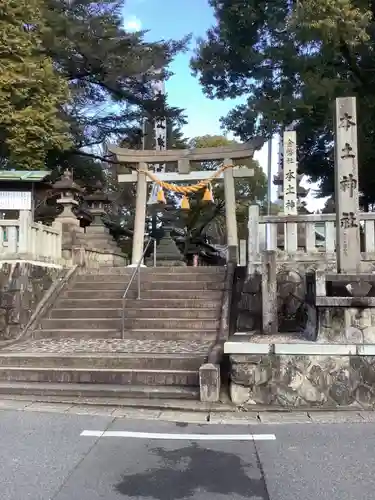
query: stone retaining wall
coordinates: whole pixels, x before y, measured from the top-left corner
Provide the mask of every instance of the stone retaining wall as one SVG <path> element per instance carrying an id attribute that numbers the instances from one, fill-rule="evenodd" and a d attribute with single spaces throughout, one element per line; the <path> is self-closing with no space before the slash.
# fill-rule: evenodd
<path id="1" fill-rule="evenodd" d="M 231 354 L 230 359 L 230 394 L 232 402 L 237 405 L 264 405 L 288 407 L 292 408 L 301 407 L 319 407 L 362 406 L 367 407 L 375 405 L 375 355 L 316 355 L 252 354 Z M 371 349 L 375 352 L 374 346 L 367 346 Z"/>
<path id="2" fill-rule="evenodd" d="M 0 341 L 10 340 L 16 338 L 22 331 L 28 322 L 40 301 L 52 284 L 59 277 L 62 272 L 61 266 L 46 265 L 21 261 L 15 261 L 13 262 L 3 262 L 0 266 Z"/>

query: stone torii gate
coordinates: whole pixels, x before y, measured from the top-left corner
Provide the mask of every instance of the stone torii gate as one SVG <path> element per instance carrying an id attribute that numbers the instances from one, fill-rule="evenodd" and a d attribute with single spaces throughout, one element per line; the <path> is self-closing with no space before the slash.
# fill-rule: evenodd
<path id="1" fill-rule="evenodd" d="M 136 265 L 142 257 L 144 243 L 147 196 L 147 182 L 153 182 L 146 174 L 149 165 L 173 163 L 178 163 L 178 172 L 157 173 L 158 180 L 169 182 L 175 182 L 200 181 L 208 178 L 212 172 L 208 171 L 190 171 L 190 162 L 217 161 L 222 161 L 224 165 L 233 166 L 233 160 L 252 159 L 255 151 L 261 148 L 265 140 L 261 138 L 256 138 L 246 143 L 221 147 L 168 150 L 164 151 L 146 150 L 134 150 L 122 148 L 112 145 L 108 148 L 110 153 L 114 154 L 119 162 L 126 164 L 138 164 L 139 171 L 134 171 L 129 174 L 118 174 L 118 183 L 137 183 L 136 206 L 132 255 L 132 265 Z M 228 261 L 237 261 L 237 244 L 238 246 L 235 194 L 235 186 L 234 179 L 254 176 L 253 169 L 241 167 L 226 168 L 217 179 L 223 178 L 224 184 L 228 253 Z"/>

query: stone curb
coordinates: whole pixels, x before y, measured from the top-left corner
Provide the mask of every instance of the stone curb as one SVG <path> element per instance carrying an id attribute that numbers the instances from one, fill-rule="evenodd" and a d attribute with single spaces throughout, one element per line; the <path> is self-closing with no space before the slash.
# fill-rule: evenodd
<path id="1" fill-rule="evenodd" d="M 287 343 L 253 343 L 249 340 L 245 341 L 234 340 L 225 342 L 224 347 L 224 353 L 236 355 L 245 354 L 250 354 L 267 355 L 271 354 L 278 355 L 289 355 L 344 356 L 375 356 L 375 345 L 338 344 L 320 344 L 315 342 Z"/>
<path id="2" fill-rule="evenodd" d="M 262 424 L 266 425 L 297 424 L 325 424 L 360 423 L 375 423 L 375 412 L 373 411 L 347 409 L 343 411 L 332 411 L 322 410 L 301 412 L 297 411 L 251 411 L 247 412 L 235 411 L 213 411 L 167 410 L 130 407 L 124 407 L 88 404 L 57 403 L 20 400 L 0 400 L 0 411 L 17 411 L 64 414 L 69 415 L 91 415 L 115 418 L 123 418 L 143 420 L 155 420 L 169 422 L 177 422 L 189 424 L 255 425 Z"/>

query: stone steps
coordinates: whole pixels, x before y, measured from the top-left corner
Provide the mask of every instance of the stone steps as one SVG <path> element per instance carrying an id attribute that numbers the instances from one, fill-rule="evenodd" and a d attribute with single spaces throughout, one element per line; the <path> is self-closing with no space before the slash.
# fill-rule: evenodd
<path id="1" fill-rule="evenodd" d="M 117 369 L 135 370 L 137 369 L 160 370 L 198 371 L 200 367 L 206 360 L 206 355 L 202 354 L 142 353 L 137 352 L 133 353 L 85 353 L 56 354 L 50 353 L 11 353 L 7 352 L 0 355 L 0 369 L 6 367 L 19 368 L 38 368 L 40 367 L 53 369 L 56 367 L 68 369 L 72 369 L 79 368 L 89 370 L 94 369 L 104 369 L 108 370 Z"/>
<path id="2" fill-rule="evenodd" d="M 199 383 L 199 375 L 197 371 L 179 370 L 175 369 L 171 370 L 135 369 L 81 368 L 51 367 L 16 367 L 4 366 L 0 368 L 0 382 L 4 381 L 13 382 L 41 382 L 79 384 L 103 384 L 124 385 L 175 386 L 186 386 L 197 387 Z"/>
<path id="3" fill-rule="evenodd" d="M 141 275 L 160 275 L 169 274 L 181 276 L 184 275 L 193 276 L 198 275 L 211 276 L 217 274 L 223 277 L 225 274 L 225 268 L 220 266 L 199 267 L 183 266 L 170 267 L 149 267 L 141 269 Z M 95 269 L 87 269 L 79 271 L 79 275 L 89 276 L 96 275 L 119 275 L 119 274 L 130 277 L 134 271 L 134 267 L 118 267 L 102 266 Z"/>
<path id="4" fill-rule="evenodd" d="M 131 318 L 125 317 L 124 325 L 127 330 L 148 329 L 153 328 L 157 330 L 168 329 L 183 329 L 196 330 L 217 329 L 219 326 L 219 320 L 207 319 L 175 318 L 161 318 L 153 317 L 139 318 L 135 317 Z M 106 318 L 92 318 L 87 316 L 84 318 L 50 318 L 42 320 L 41 329 L 45 329 L 49 330 L 60 329 L 66 330 L 67 329 L 121 329 L 122 325 L 122 319 L 114 317 Z"/>
<path id="5" fill-rule="evenodd" d="M 124 312 L 127 319 L 133 318 L 152 319 L 158 318 L 158 319 L 171 317 L 185 319 L 193 318 L 202 319 L 218 320 L 220 310 L 217 308 L 202 309 L 182 308 L 164 308 L 160 309 L 152 308 L 132 308 L 126 307 Z M 122 318 L 122 308 L 58 308 L 51 310 L 50 319 L 81 319 L 89 317 L 92 318 Z"/>
<path id="6" fill-rule="evenodd" d="M 221 283 L 223 280 L 223 275 L 219 273 L 201 274 L 203 273 L 191 273 L 193 274 L 183 273 L 180 275 L 176 275 L 176 273 L 162 273 L 160 272 L 151 274 L 151 273 L 141 273 L 141 284 L 148 283 L 152 281 L 157 282 L 191 282 L 199 284 L 203 282 Z M 75 281 L 77 283 L 101 283 L 105 282 L 120 283 L 126 286 L 130 279 L 131 275 L 121 273 L 110 275 L 110 280 L 108 274 L 100 273 L 92 274 L 78 275 Z"/>
<path id="7" fill-rule="evenodd" d="M 153 311 L 160 309 L 192 309 L 196 310 L 200 309 L 215 310 L 220 314 L 220 302 L 213 300 L 209 301 L 196 299 L 166 299 L 162 298 L 148 299 L 140 298 L 142 299 L 126 299 L 125 304 L 126 310 L 133 310 L 134 308 L 154 310 Z M 123 301 L 121 298 L 106 299 L 99 299 L 95 298 L 91 299 L 79 298 L 74 299 L 70 298 L 59 298 L 54 306 L 59 309 L 122 309 Z"/>
<path id="8" fill-rule="evenodd" d="M 164 328 L 162 329 L 148 328 L 139 329 L 125 330 L 125 338 L 136 340 L 146 340 L 150 339 L 157 340 L 211 340 L 215 340 L 217 333 L 217 329 L 197 330 L 186 329 L 184 330 L 180 328 L 176 330 L 175 328 L 169 329 Z M 74 328 L 66 329 L 59 328 L 55 329 L 38 329 L 33 332 L 33 339 L 40 339 L 44 338 L 49 339 L 69 338 L 76 339 L 121 339 L 121 329 L 101 328 L 83 328 L 79 329 L 75 327 Z"/>
<path id="9" fill-rule="evenodd" d="M 121 333 L 120 329 L 103 329 L 105 328 L 99 329 L 100 328 L 92 329 L 93 328 L 86 329 L 84 328 L 80 329 L 75 327 L 71 329 L 60 329 L 62 328 L 54 329 L 37 329 L 33 331 L 33 339 L 58 339 L 62 338 L 81 339 L 121 339 Z"/>
<path id="10" fill-rule="evenodd" d="M 9 395 L 50 397 L 57 397 L 60 401 L 70 397 L 81 398 L 83 403 L 85 398 L 99 398 L 104 399 L 114 398 L 118 399 L 122 398 L 127 399 L 132 398 L 146 399 L 199 400 L 199 388 L 193 387 L 134 385 L 91 384 L 43 383 L 33 382 L 29 383 L 21 382 L 0 382 L 0 394 Z"/>
<path id="11" fill-rule="evenodd" d="M 224 284 L 222 280 L 218 282 L 204 281 L 194 282 L 196 281 L 165 281 L 159 280 L 157 281 L 145 281 L 141 282 L 141 289 L 142 293 L 148 291 L 156 290 L 171 291 L 202 291 L 209 290 L 215 291 L 224 289 Z M 96 291 L 105 290 L 109 291 L 114 290 L 119 290 L 124 292 L 127 286 L 127 282 L 103 281 L 85 281 L 87 282 L 76 281 L 74 285 L 74 290 Z M 131 286 L 133 291 L 137 291 L 137 283 L 135 279 Z"/>
<path id="12" fill-rule="evenodd" d="M 213 291 L 209 290 L 170 290 L 157 289 L 153 290 L 142 290 L 141 295 L 142 299 L 148 299 L 152 300 L 157 299 L 169 300 L 183 297 L 183 299 L 207 301 L 220 301 L 222 296 L 222 291 L 218 290 Z M 81 299 L 98 299 L 99 296 L 102 299 L 121 299 L 126 288 L 122 290 L 107 290 L 103 287 L 102 289 L 98 290 L 71 289 L 64 292 L 62 298 Z M 130 290 L 127 296 L 127 299 L 137 299 L 137 290 Z M 182 284 L 179 285 L 182 289 Z"/>
<path id="13" fill-rule="evenodd" d="M 137 299 L 137 281 L 133 283 L 125 301 L 125 330 L 122 335 L 123 294 L 135 268 L 113 268 L 107 267 L 78 273 L 33 333 L 34 354 L 24 345 L 22 353 L 9 352 L 0 354 L 0 393 L 8 388 L 16 394 L 85 395 L 89 397 L 136 397 L 181 398 L 198 399 L 199 368 L 206 361 L 210 346 L 216 339 L 219 329 L 225 272 L 225 268 L 148 268 L 141 271 L 141 299 Z"/>

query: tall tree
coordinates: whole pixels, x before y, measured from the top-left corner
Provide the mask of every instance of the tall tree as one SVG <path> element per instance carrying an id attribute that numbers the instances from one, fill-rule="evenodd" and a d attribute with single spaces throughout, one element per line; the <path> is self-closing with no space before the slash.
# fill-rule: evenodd
<path id="1" fill-rule="evenodd" d="M 71 105 L 66 110 L 66 118 L 70 126 L 74 140 L 70 150 L 61 154 L 57 150 L 50 155 L 51 166 L 58 164 L 76 166 L 78 178 L 81 172 L 91 168 L 97 175 L 98 162 L 103 158 L 98 146 L 108 141 L 115 142 L 121 138 L 134 136 L 141 120 L 146 114 L 154 117 L 166 114 L 178 121 L 181 115 L 181 109 L 168 107 L 164 98 L 154 100 L 150 81 L 155 78 L 154 69 L 161 68 L 160 78 L 168 78 L 169 74 L 166 68 L 176 54 L 185 48 L 187 38 L 179 41 L 164 40 L 152 43 L 144 42 L 144 32 L 130 33 L 123 28 L 123 2 L 110 0 L 77 0 L 66 2 L 59 0 L 45 0 L 45 16 L 48 27 L 44 34 L 43 42 L 56 66 L 69 83 L 73 99 Z"/>
<path id="2" fill-rule="evenodd" d="M 268 136 L 293 122 L 297 131 L 299 165 L 301 172 L 310 176 L 313 181 L 320 181 L 321 195 L 330 195 L 333 191 L 333 106 L 335 97 L 355 95 L 358 101 L 361 203 L 366 208 L 375 201 L 375 178 L 372 171 L 375 160 L 375 102 L 372 96 L 375 83 L 375 61 L 373 54 L 375 43 L 375 2 L 368 0 L 307 0 L 303 2 L 291 2 L 287 0 L 210 0 L 217 22 L 207 33 L 205 40 L 200 41 L 192 66 L 208 96 L 222 98 L 247 97 L 246 103 L 233 109 L 223 121 L 223 126 L 239 135 L 243 141 L 259 133 Z"/>
<path id="3" fill-rule="evenodd" d="M 0 55 L 1 61 L 0 84 L 0 151 L 2 168 L 14 168 L 43 169 L 48 151 L 55 150 L 63 151 L 70 147 L 70 137 L 68 124 L 62 118 L 62 106 L 68 106 L 69 93 L 67 83 L 56 70 L 52 60 L 47 55 L 42 43 L 42 37 L 45 27 L 42 11 L 42 2 L 38 0 L 0 0 Z"/>

